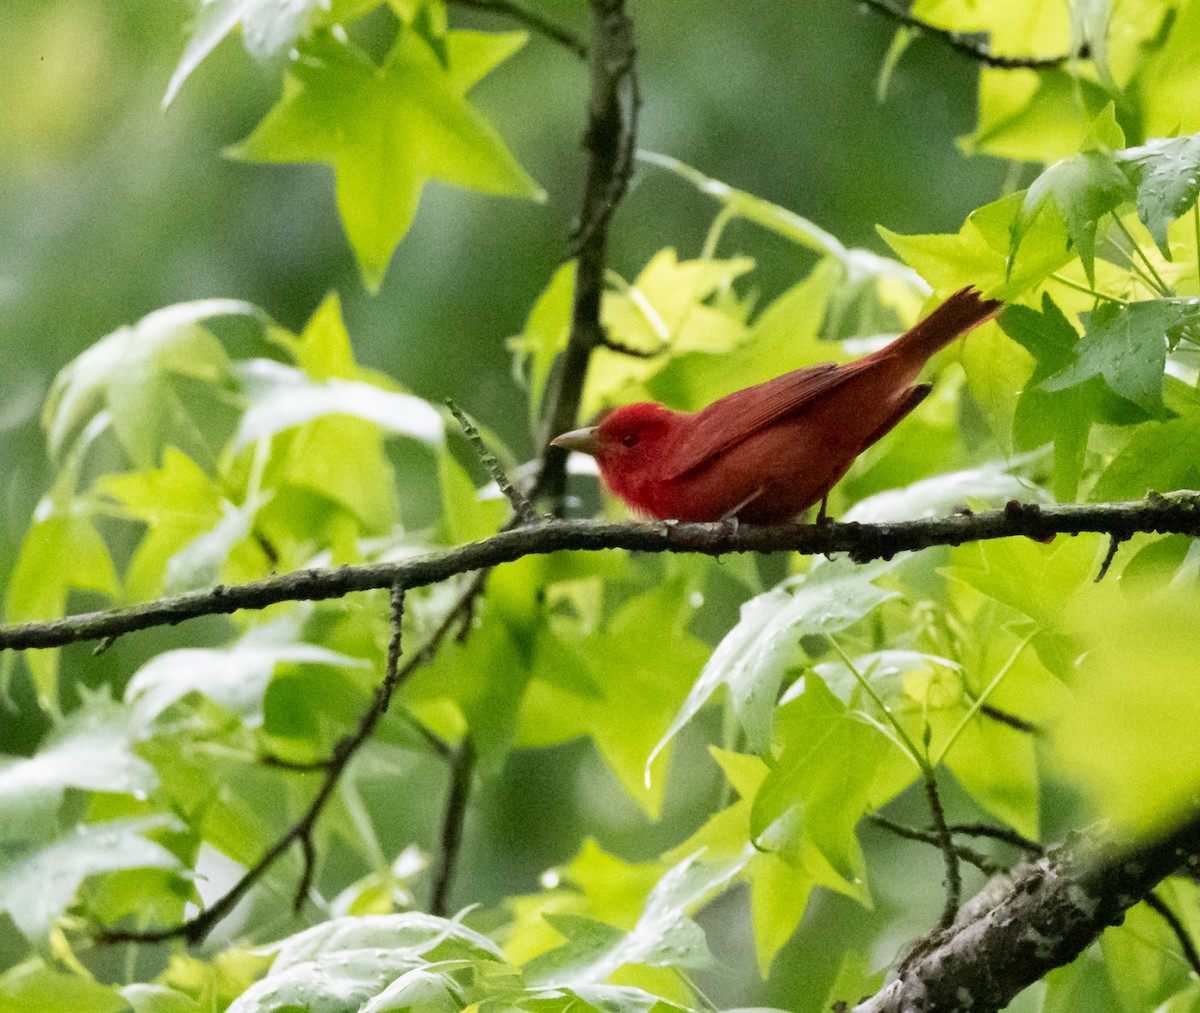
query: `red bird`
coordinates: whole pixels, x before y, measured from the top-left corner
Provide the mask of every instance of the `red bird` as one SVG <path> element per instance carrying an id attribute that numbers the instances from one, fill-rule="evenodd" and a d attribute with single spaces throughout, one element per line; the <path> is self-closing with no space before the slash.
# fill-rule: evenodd
<path id="1" fill-rule="evenodd" d="M 826 496 L 859 454 L 893 428 L 929 394 L 931 385 L 914 383 L 923 365 L 936 351 L 998 314 L 1003 304 L 966 287 L 947 299 L 923 320 L 886 347 L 843 366 L 829 363 L 803 368 L 728 395 L 693 414 L 677 412 L 656 403 L 636 403 L 614 409 L 598 425 L 565 433 L 551 443 L 593 455 L 607 487 L 638 513 L 661 519 L 700 522 L 732 519 L 758 524 L 785 523 L 820 500 L 823 519 Z"/>

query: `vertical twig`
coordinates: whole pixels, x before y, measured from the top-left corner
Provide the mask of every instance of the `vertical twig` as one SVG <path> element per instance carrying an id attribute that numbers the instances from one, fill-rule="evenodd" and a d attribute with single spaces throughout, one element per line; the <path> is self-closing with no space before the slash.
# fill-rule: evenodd
<path id="1" fill-rule="evenodd" d="M 935 774 L 932 768 L 923 768 L 925 789 L 931 812 L 933 827 L 943 854 L 946 871 L 946 899 L 938 928 L 945 929 L 951 926 L 957 913 L 961 898 L 961 875 L 958 856 L 952 836 L 946 821 L 937 786 Z"/>
<path id="2" fill-rule="evenodd" d="M 462 833 L 469 797 L 475 757 L 472 741 L 469 737 L 464 739 L 456 752 L 451 770 L 447 799 L 441 830 L 441 849 L 431 891 L 430 912 L 438 917 L 447 915 L 449 894 L 461 847 Z"/>
<path id="3" fill-rule="evenodd" d="M 590 0 L 592 12 L 592 40 L 590 50 L 591 83 L 585 144 L 588 154 L 585 187 L 575 239 L 576 271 L 569 337 L 549 390 L 540 441 L 543 447 L 541 465 L 533 490 L 533 498 L 547 497 L 555 513 L 560 513 L 565 487 L 566 450 L 548 445 L 551 438 L 575 427 L 592 350 L 605 339 L 600 317 L 607 252 L 608 227 L 616 207 L 626 191 L 635 149 L 637 101 L 633 31 L 622 0 Z"/>

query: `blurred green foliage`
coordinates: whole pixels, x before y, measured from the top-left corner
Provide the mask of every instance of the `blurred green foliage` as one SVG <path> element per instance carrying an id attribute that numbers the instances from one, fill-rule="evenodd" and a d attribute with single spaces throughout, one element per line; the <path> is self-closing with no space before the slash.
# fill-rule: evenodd
<path id="1" fill-rule="evenodd" d="M 484 598 L 410 682 L 339 784 L 314 836 L 315 879 L 299 916 L 288 901 L 303 868 L 290 853 L 195 952 L 90 945 L 95 924 L 170 925 L 218 897 L 288 829 L 312 797 L 316 776 L 372 700 L 392 634 L 382 593 L 289 605 L 120 640 L 96 658 L 84 646 L 5 657 L 0 783 L 0 1009 L 134 1010 L 457 1009 L 484 1002 L 533 1011 L 670 1010 L 761 1002 L 810 1011 L 873 989 L 901 944 L 935 922 L 940 858 L 863 823 L 877 809 L 925 824 L 920 775 L 938 773 L 947 810 L 1050 841 L 1100 815 L 1136 840 L 1189 809 L 1200 777 L 1191 664 L 1198 554 L 1188 540 L 1137 535 L 1122 552 L 1119 584 L 1091 585 L 1105 548 L 1092 539 L 1018 540 L 932 550 L 858 568 L 845 559 L 711 559 L 578 553 L 523 559 L 491 573 Z M 574 274 L 565 254 L 580 187 L 586 70 L 537 33 L 525 43 L 495 16 L 424 0 L 175 4 L 53 0 L 1 8 L 0 340 L 10 343 L 0 411 L 7 621 L 38 619 L 314 566 L 396 559 L 489 536 L 508 505 L 479 491 L 478 469 L 439 402 L 448 393 L 479 419 L 510 469 L 532 455 L 541 401 L 567 337 Z M 1089 52 L 1052 70 L 980 68 L 930 40 L 896 40 L 876 99 L 892 27 L 840 0 L 800 7 L 632 5 L 644 105 L 634 186 L 615 219 L 602 319 L 614 338 L 650 357 L 599 350 L 586 380 L 583 413 L 644 396 L 689 409 L 792 368 L 851 357 L 915 320 L 930 296 L 975 284 L 1011 303 L 1005 315 L 934 361 L 935 391 L 895 436 L 868 451 L 835 494 L 836 515 L 890 521 L 1021 498 L 1135 498 L 1196 483 L 1200 2 L 1012 3 L 919 0 L 913 13 L 1022 57 Z M 1138 910 L 1096 948 L 1022 999 L 1027 1010 L 1186 1008 L 1195 998 L 1169 929 Z M 484 905 L 451 921 L 423 914 L 445 819 L 446 756 L 468 740 L 475 762 L 464 855 L 450 901 Z M 440 634 L 465 579 L 408 594 L 404 650 Z M 584 4 L 555 0 L 537 10 L 582 34 Z M 1193 923 L 1196 884 L 1172 879 L 1164 890 Z"/>

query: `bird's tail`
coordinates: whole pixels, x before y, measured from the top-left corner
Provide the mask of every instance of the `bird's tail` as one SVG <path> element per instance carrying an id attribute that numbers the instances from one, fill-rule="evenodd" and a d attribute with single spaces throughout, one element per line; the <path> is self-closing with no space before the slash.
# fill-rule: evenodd
<path id="1" fill-rule="evenodd" d="M 887 352 L 900 354 L 920 364 L 957 338 L 996 316 L 1003 307 L 1003 302 L 996 299 L 985 299 L 977 289 L 966 287 L 955 293 L 886 348 Z"/>

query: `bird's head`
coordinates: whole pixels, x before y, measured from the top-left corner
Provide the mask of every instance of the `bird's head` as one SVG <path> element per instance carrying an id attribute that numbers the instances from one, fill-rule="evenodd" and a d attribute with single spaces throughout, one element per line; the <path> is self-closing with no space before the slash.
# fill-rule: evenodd
<path id="1" fill-rule="evenodd" d="M 632 502 L 638 500 L 637 487 L 655 478 L 659 464 L 673 434 L 679 414 L 659 404 L 642 402 L 619 407 L 607 414 L 597 425 L 565 433 L 552 440 L 552 444 L 570 450 L 577 450 L 595 457 L 605 480 L 613 492 Z"/>

